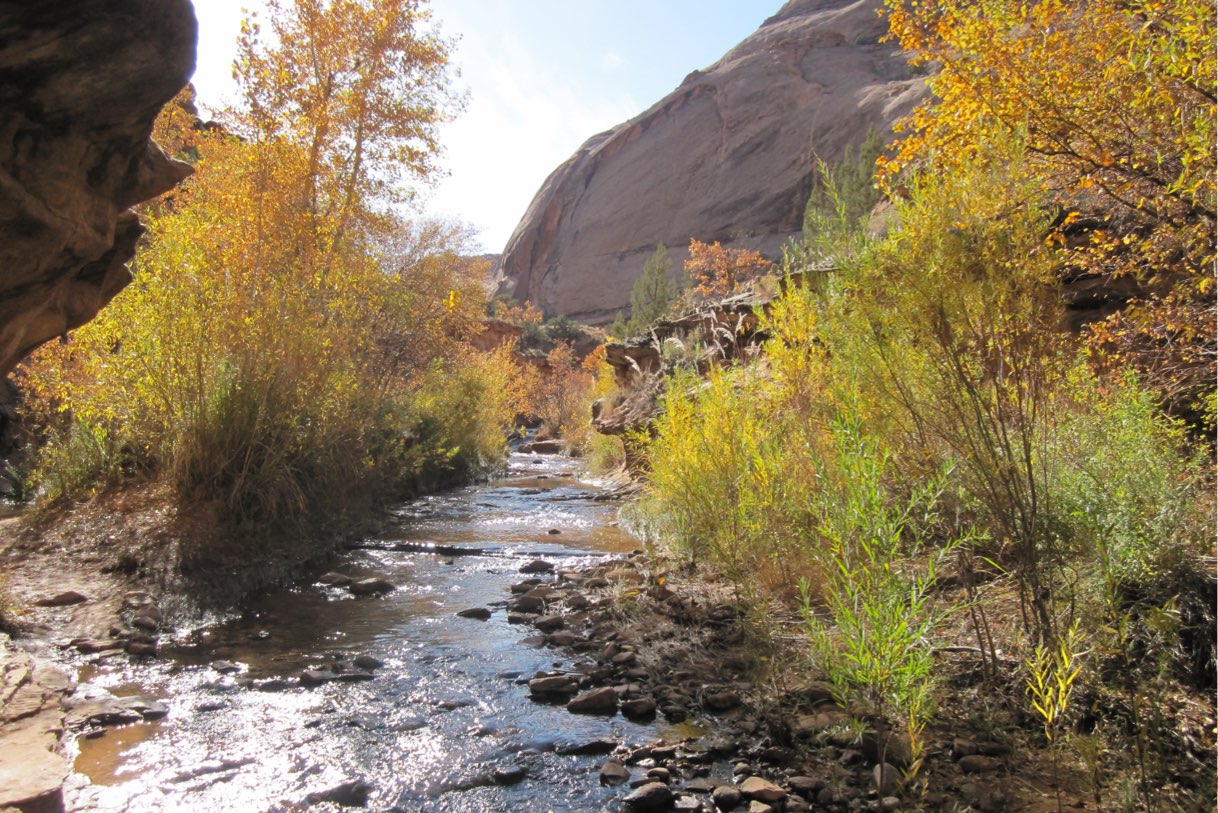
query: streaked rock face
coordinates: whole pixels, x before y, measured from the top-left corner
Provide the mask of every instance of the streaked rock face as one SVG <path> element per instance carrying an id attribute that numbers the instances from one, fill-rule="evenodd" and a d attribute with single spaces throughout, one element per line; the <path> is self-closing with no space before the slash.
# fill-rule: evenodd
<path id="1" fill-rule="evenodd" d="M 168 158 L 149 138 L 155 115 L 186 83 L 194 69 L 197 26 L 190 0 L 63 0 L 59 2 L 0 2 L 0 375 L 6 374 L 32 348 L 89 320 L 132 279 L 127 267 L 143 229 L 131 206 L 166 192 L 189 174 L 189 168 Z"/>
<path id="2" fill-rule="evenodd" d="M 815 153 L 832 162 L 850 145 L 861 143 L 870 125 L 885 131 L 926 93 L 923 80 L 912 75 L 904 57 L 890 44 L 879 44 L 887 25 L 878 15 L 880 0 L 793 0 L 709 69 L 690 74 L 681 86 L 641 115 L 591 139 L 554 171 L 537 194 L 502 255 L 496 278 L 498 290 L 539 306 L 548 314 L 565 314 L 586 323 L 603 324 L 628 305 L 631 285 L 659 241 L 668 245 L 675 264 L 684 261 L 690 238 L 755 249 L 775 257 L 789 236 L 800 232 L 804 206 L 812 186 Z"/>

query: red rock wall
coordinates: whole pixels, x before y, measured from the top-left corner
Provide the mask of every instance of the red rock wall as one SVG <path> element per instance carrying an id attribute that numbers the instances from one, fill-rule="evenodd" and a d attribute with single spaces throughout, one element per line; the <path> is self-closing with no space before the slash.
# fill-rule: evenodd
<path id="1" fill-rule="evenodd" d="M 88 321 L 132 279 L 127 266 L 143 230 L 131 206 L 164 193 L 188 175 L 189 167 L 169 159 L 149 138 L 156 114 L 186 83 L 194 70 L 197 26 L 190 0 L 61 0 L 57 2 L 0 3 L 0 376 L 5 374 L 34 347 Z"/>

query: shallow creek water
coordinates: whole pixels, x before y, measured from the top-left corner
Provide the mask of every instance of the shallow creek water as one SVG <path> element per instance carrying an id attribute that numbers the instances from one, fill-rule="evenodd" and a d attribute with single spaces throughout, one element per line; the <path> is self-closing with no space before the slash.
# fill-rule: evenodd
<path id="1" fill-rule="evenodd" d="M 613 525 L 615 505 L 592 500 L 598 486 L 577 480 L 573 460 L 514 455 L 504 479 L 414 501 L 400 508 L 379 541 L 420 541 L 492 549 L 504 555 L 446 557 L 424 553 L 353 550 L 328 568 L 357 577 L 383 576 L 399 587 L 387 596 L 354 598 L 345 591 L 307 582 L 262 596 L 239 615 L 206 630 L 204 646 L 164 645 L 161 659 L 135 665 L 122 658 L 81 668 L 80 680 L 88 687 L 164 700 L 170 711 L 165 719 L 108 730 L 97 739 L 81 738 L 68 793 L 68 810 L 127 811 L 269 811 L 303 809 L 306 796 L 359 777 L 373 787 L 367 808 L 384 811 L 594 811 L 619 809 L 620 789 L 601 788 L 597 771 L 605 756 L 561 756 L 567 745 L 608 737 L 634 745 L 690 733 L 658 724 L 638 725 L 622 719 L 568 714 L 564 707 L 533 703 L 515 677 L 573 663 L 562 653 L 521 643 L 534 630 L 508 624 L 501 608 L 486 622 L 457 617 L 458 610 L 505 601 L 527 555 L 548 552 L 559 568 L 636 547 L 636 539 Z M 334 653 L 370 655 L 384 662 L 372 681 L 264 691 L 241 685 L 239 678 L 296 680 L 302 669 L 323 663 Z M 490 779 L 496 769 L 526 767 L 528 776 L 516 785 L 499 786 Z M 223 677 L 210 665 L 220 658 L 241 665 L 241 673 Z"/>

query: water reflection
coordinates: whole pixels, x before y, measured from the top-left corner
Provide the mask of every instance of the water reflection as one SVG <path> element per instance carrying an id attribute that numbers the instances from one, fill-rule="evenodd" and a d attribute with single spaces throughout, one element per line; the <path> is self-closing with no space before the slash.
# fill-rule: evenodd
<path id="1" fill-rule="evenodd" d="M 358 778 L 372 785 L 371 809 L 446 811 L 576 811 L 614 809 L 619 792 L 599 787 L 596 757 L 559 755 L 562 744 L 608 737 L 638 744 L 666 733 L 623 720 L 570 715 L 560 706 L 534 705 L 514 679 L 565 662 L 556 652 L 522 645 L 527 629 L 507 624 L 501 605 L 486 623 L 455 616 L 460 609 L 503 603 L 523 561 L 516 554 L 545 551 L 560 555 L 559 566 L 587 561 L 588 555 L 632 550 L 637 540 L 611 524 L 614 508 L 591 499 L 597 488 L 574 479 L 572 461 L 513 456 L 511 477 L 491 484 L 426 498 L 401 507 L 379 542 L 424 541 L 486 549 L 499 556 L 454 556 L 374 550 L 354 551 L 335 568 L 354 577 L 384 577 L 399 587 L 383 598 L 352 597 L 347 591 L 310 584 L 276 592 L 253 603 L 243 615 L 209 630 L 204 646 L 183 647 L 152 665 L 104 664 L 81 678 L 119 694 L 139 693 L 167 700 L 171 712 L 162 722 L 125 727 L 81 742 L 69 794 L 69 809 L 147 811 L 205 810 L 264 811 L 303 809 L 306 797 Z M 371 681 L 296 687 L 300 670 L 368 654 L 383 663 Z M 496 785 L 495 772 L 527 771 L 519 785 Z M 221 660 L 236 664 L 237 674 L 222 674 L 212 665 Z"/>

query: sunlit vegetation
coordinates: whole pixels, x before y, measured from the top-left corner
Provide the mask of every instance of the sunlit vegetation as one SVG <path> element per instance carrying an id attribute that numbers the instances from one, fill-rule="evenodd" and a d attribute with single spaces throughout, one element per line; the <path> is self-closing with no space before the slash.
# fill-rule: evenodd
<path id="1" fill-rule="evenodd" d="M 37 355 L 22 375 L 48 436 L 30 478 L 46 504 L 134 481 L 167 480 L 181 500 L 213 503 L 230 522 L 264 524 L 334 515 L 385 497 L 477 474 L 502 460 L 505 433 L 523 401 L 509 350 L 480 355 L 465 342 L 481 327 L 485 297 L 477 281 L 485 270 L 469 253 L 463 228 L 398 214 L 412 182 L 428 179 L 435 163 L 437 127 L 456 107 L 446 85 L 447 44 L 425 33 L 422 5 L 398 0 L 269 3 L 267 37 L 253 17 L 244 22 L 235 70 L 244 103 L 222 116 L 223 127 L 203 129 L 173 104 L 158 125 L 158 139 L 195 165 L 195 175 L 180 190 L 145 213 L 150 228 L 129 288 L 95 321 Z"/>
<path id="2" fill-rule="evenodd" d="M 942 692 L 929 658 L 947 615 L 966 618 L 981 677 L 989 686 L 1016 685 L 1053 756 L 1085 775 L 1099 804 L 1129 809 L 1203 809 L 1215 799 L 1212 763 L 1170 759 L 1192 735 L 1173 728 L 1158 706 L 1171 685 L 1212 692 L 1214 682 L 1213 471 L 1214 155 L 1214 14 L 1205 3 L 902 2 L 891 2 L 893 34 L 920 59 L 938 64 L 934 101 L 915 112 L 878 170 L 894 209 L 886 237 L 865 234 L 849 173 L 823 166 L 806 242 L 788 253 L 783 271 L 801 277 L 763 316 L 769 339 L 758 362 L 673 379 L 648 448 L 649 486 L 639 520 L 679 558 L 714 569 L 735 583 L 744 604 L 763 611 L 772 601 L 803 610 L 810 659 L 847 704 L 862 704 L 882 724 L 906 732 L 913 752 L 907 780 L 918 772 L 920 739 Z M 1060 286 L 1081 274 L 1134 276 L 1146 293 L 1117 315 L 1075 333 L 1066 329 Z M 1009 595 L 1015 615 L 1001 618 L 990 602 Z M 1100 708 L 1126 708 L 1119 719 L 1094 722 Z M 1080 696 L 1088 696 L 1093 717 L 1081 728 Z M 958 591 L 934 587 L 947 571 Z M 730 294 L 730 281 L 705 293 Z"/>

